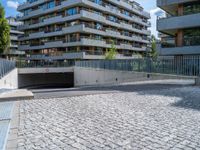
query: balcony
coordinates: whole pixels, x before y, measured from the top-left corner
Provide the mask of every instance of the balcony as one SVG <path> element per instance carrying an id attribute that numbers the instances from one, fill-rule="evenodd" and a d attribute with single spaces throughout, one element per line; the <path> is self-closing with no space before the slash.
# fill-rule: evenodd
<path id="1" fill-rule="evenodd" d="M 196 0 L 157 0 L 157 5 L 158 7 L 162 7 L 172 5 L 183 3 L 195 1 Z"/>
<path id="2" fill-rule="evenodd" d="M 180 55 L 200 55 L 200 45 L 198 46 L 189 46 L 179 47 L 163 48 L 160 49 L 160 55 L 168 56 L 169 54 L 169 56 Z"/>
<path id="3" fill-rule="evenodd" d="M 115 4 L 116 5 L 123 7 L 129 10 L 130 11 L 131 11 L 140 15 L 142 15 L 147 18 L 150 18 L 150 14 L 144 11 L 141 7 L 133 5 L 130 4 L 122 0 L 110 0 L 110 2 Z"/>
<path id="4" fill-rule="evenodd" d="M 18 6 L 17 11 L 21 11 L 28 8 L 41 4 L 47 1 L 45 0 L 38 0 L 32 3 L 26 2 L 25 2 L 19 5 L 19 8 Z"/>
<path id="5" fill-rule="evenodd" d="M 42 21 L 35 24 L 25 25 L 18 26 L 20 27 L 17 29 L 21 30 L 25 30 L 35 28 L 39 28 L 39 27 L 48 25 L 55 24 L 55 22 L 60 22 L 60 23 L 71 20 L 76 20 L 74 19 L 80 18 L 80 14 L 75 14 L 77 15 L 67 16 L 61 16 L 61 15 L 45 19 Z"/>
<path id="6" fill-rule="evenodd" d="M 36 32 L 36 33 L 29 34 L 29 36 L 23 36 L 19 38 L 20 41 L 34 39 L 38 38 L 49 37 L 61 35 L 72 33 L 79 32 L 83 30 L 83 25 L 79 24 L 81 25 L 77 25 L 65 27 L 57 28 L 53 30 L 49 31 Z"/>
<path id="7" fill-rule="evenodd" d="M 21 21 L 25 20 L 32 17 L 46 14 L 51 13 L 58 10 L 65 8 L 67 8 L 68 5 L 68 7 L 71 6 L 75 5 L 82 2 L 80 1 L 82 0 L 66 0 L 68 1 L 64 1 L 62 2 L 58 5 L 52 8 L 46 9 L 45 10 L 41 8 L 30 12 L 28 15 L 19 17 L 18 20 Z"/>
<path id="8" fill-rule="evenodd" d="M 197 1 L 199 0 L 157 0 L 157 6 L 159 7 L 166 12 L 170 13 L 168 14 L 173 14 L 173 15 L 177 14 L 177 11 L 176 11 L 179 4 L 183 4 L 184 3 Z"/>
<path id="9" fill-rule="evenodd" d="M 191 55 L 200 54 L 200 36 L 196 36 L 192 37 L 184 38 L 183 42 L 183 46 L 181 47 L 177 47 L 175 43 L 171 42 L 162 43 L 160 50 L 161 55 Z"/>
<path id="10" fill-rule="evenodd" d="M 81 14 L 78 14 L 70 16 L 56 16 L 51 18 L 45 19 L 41 22 L 39 22 L 35 24 L 27 25 L 23 25 L 18 28 L 21 30 L 36 28 L 47 25 L 54 24 L 56 22 L 63 22 L 71 20 L 74 20 L 79 18 L 83 18 L 89 21 L 93 21 L 94 20 L 102 23 L 106 23 L 110 25 L 114 26 L 118 28 L 128 29 L 128 30 L 143 34 L 150 35 L 150 32 L 146 30 L 142 29 L 142 30 L 134 28 L 132 25 L 121 22 L 113 22 L 109 20 L 108 20 L 103 16 L 94 12 L 85 10 L 81 10 L 80 13 Z"/>
<path id="11" fill-rule="evenodd" d="M 196 13 L 198 14 L 193 14 L 189 15 L 179 16 L 166 18 L 162 18 L 157 21 L 157 25 L 158 31 L 160 31 L 171 34 L 174 34 L 174 31 L 172 30 L 181 29 L 188 28 L 199 27 L 200 25 L 200 19 L 196 19 L 199 18 L 200 18 L 200 13 Z"/>
<path id="12" fill-rule="evenodd" d="M 18 39 L 18 37 L 16 36 L 10 36 L 10 40 L 13 41 L 11 40 L 17 41 Z"/>
<path id="13" fill-rule="evenodd" d="M 93 46 L 102 47 L 106 47 L 106 42 L 103 40 L 98 39 L 86 38 L 81 38 L 81 43 L 79 44 L 86 46 Z"/>

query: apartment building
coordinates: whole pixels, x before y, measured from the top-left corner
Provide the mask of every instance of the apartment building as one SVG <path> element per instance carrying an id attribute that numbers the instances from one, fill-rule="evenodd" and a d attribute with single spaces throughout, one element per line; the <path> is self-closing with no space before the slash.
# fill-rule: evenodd
<path id="1" fill-rule="evenodd" d="M 162 33 L 161 41 L 162 43 L 161 44 L 160 55 L 167 56 L 183 56 L 200 55 L 200 1 L 198 0 L 157 0 L 157 6 L 164 10 L 165 11 L 167 15 L 163 18 L 159 18 L 157 22 L 157 27 L 158 31 Z"/>
<path id="2" fill-rule="evenodd" d="M 10 28 L 10 46 L 9 51 L 7 51 L 4 55 L 10 59 L 15 59 L 16 57 L 20 57 L 24 55 L 26 53 L 23 51 L 19 51 L 18 47 L 19 43 L 18 38 L 19 36 L 23 36 L 23 32 L 19 31 L 18 32 L 17 26 L 21 25 L 22 23 L 17 21 L 15 17 L 8 17 L 6 18 L 9 24 Z"/>
<path id="3" fill-rule="evenodd" d="M 117 50 L 117 59 L 121 59 L 134 58 L 135 54 L 145 54 L 149 42 L 148 37 L 151 33 L 147 28 L 151 25 L 148 21 L 150 14 L 144 11 L 142 7 L 138 3 L 127 0 L 27 0 L 27 2 L 19 6 L 18 9 L 23 15 L 19 17 L 19 20 L 24 22 L 24 24 L 18 28 L 26 33 L 20 39 L 20 50 L 25 51 L 27 55 L 28 59 L 35 60 L 56 60 L 79 59 L 104 59 L 106 51 L 114 44 Z"/>

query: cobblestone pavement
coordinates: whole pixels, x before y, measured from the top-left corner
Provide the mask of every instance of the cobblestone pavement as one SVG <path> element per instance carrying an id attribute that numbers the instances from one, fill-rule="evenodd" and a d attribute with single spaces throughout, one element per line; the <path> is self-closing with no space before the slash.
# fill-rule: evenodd
<path id="1" fill-rule="evenodd" d="M 158 90 L 158 89 L 154 90 L 152 85 L 152 90 L 131 92 L 131 90 L 117 93 L 111 93 L 92 95 L 68 97 L 63 98 L 40 99 L 29 101 L 24 101 L 20 102 L 20 126 L 18 134 L 18 150 L 33 150 L 31 149 L 40 150 L 61 150 L 73 150 L 78 149 L 82 150 L 86 149 L 99 150 L 115 149 L 119 150 L 123 149 L 138 150 L 142 149 L 157 150 L 173 149 L 180 150 L 200 149 L 200 88 L 192 87 L 184 87 Z"/>

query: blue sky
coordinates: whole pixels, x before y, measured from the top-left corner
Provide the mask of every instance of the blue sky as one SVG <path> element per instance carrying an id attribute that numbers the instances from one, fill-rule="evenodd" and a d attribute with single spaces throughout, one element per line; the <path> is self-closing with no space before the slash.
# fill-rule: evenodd
<path id="1" fill-rule="evenodd" d="M 152 27 L 149 29 L 153 32 L 151 33 L 157 36 L 156 27 L 156 16 L 161 10 L 156 7 L 156 0 L 134 0 L 139 3 L 143 6 L 146 11 L 150 12 L 151 16 L 151 20 L 150 20 L 152 24 Z M 6 12 L 6 16 L 15 16 L 19 13 L 16 10 L 16 9 L 19 4 L 24 2 L 26 0 L 0 0 L 0 1 L 5 8 Z"/>

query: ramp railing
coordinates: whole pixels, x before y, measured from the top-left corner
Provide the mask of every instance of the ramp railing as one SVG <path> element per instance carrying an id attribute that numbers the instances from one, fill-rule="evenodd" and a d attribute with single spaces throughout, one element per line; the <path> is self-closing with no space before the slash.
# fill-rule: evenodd
<path id="1" fill-rule="evenodd" d="M 92 68 L 103 69 L 112 70 L 131 71 L 144 72 L 153 73 L 170 74 L 174 75 L 193 76 L 200 76 L 200 58 L 199 56 L 193 57 L 188 56 L 190 57 L 178 57 L 174 59 L 158 59 L 154 60 L 150 58 L 135 59 L 129 60 L 101 60 L 77 61 L 75 65 L 75 66 L 80 67 Z"/>
<path id="2" fill-rule="evenodd" d="M 69 67 L 74 66 L 74 61 L 65 61 L 67 62 L 59 61 L 45 61 L 37 62 L 31 61 L 33 62 L 22 61 L 18 61 L 16 64 L 17 67 L 20 68 L 37 68 L 52 67 Z"/>
<path id="3" fill-rule="evenodd" d="M 5 75 L 11 71 L 15 68 L 15 62 L 13 61 L 8 60 L 4 59 L 1 59 L 0 57 L 0 79 L 5 76 Z"/>

